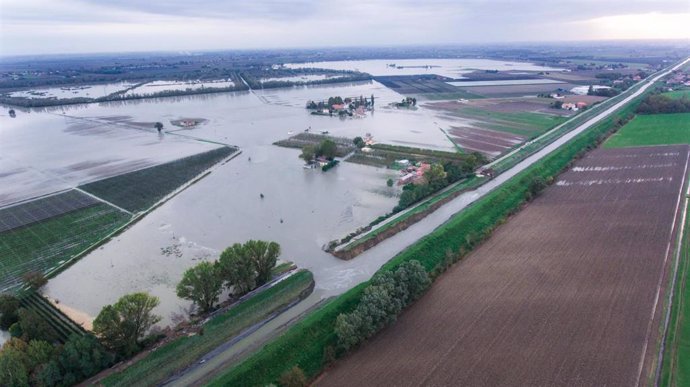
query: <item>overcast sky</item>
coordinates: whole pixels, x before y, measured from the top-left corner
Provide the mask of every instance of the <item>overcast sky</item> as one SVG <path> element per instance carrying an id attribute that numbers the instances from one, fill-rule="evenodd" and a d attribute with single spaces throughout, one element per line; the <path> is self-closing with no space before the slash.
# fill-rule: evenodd
<path id="1" fill-rule="evenodd" d="M 596 40 L 607 39 L 690 39 L 690 0 L 528 0 L 506 1 L 476 0 L 426 0 L 314 1 L 247 0 L 243 1 L 196 0 L 0 0 L 0 55 L 142 51 L 163 51 L 295 47 L 357 46 L 420 44 L 456 44 L 494 42 Z"/>

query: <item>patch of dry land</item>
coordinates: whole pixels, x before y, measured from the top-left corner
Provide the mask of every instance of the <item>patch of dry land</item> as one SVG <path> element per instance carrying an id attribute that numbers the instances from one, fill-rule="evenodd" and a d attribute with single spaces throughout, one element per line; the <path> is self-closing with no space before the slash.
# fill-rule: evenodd
<path id="1" fill-rule="evenodd" d="M 651 367 L 649 359 L 656 351 L 657 329 L 661 308 L 656 302 L 670 261 L 668 249 L 688 159 L 688 145 L 637 148 L 596 150 L 580 161 L 526 208 L 495 232 L 493 236 L 463 261 L 453 267 L 432 286 L 431 290 L 389 327 L 362 348 L 338 363 L 317 382 L 321 386 L 596 386 L 634 386 L 647 380 Z"/>

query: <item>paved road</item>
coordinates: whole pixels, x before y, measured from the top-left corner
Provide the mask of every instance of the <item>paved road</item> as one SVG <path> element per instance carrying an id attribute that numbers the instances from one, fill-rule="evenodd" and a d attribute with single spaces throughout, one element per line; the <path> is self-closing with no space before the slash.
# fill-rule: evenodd
<path id="1" fill-rule="evenodd" d="M 474 202 L 560 147 L 579 134 L 585 131 L 644 92 L 657 80 L 690 61 L 690 57 L 682 62 L 656 75 L 645 80 L 643 86 L 630 95 L 563 136 L 478 188 L 460 195 L 410 227 L 363 253 L 348 263 L 351 270 L 365 272 L 370 277 L 387 261 L 443 224 L 451 217 Z M 174 386 L 185 386 L 204 383 L 206 375 L 214 373 L 271 339 L 276 333 L 276 328 L 280 331 L 303 312 L 309 310 L 321 300 L 320 296 L 316 293 L 266 324 L 224 352 L 196 367 L 169 385 Z M 348 287 L 338 289 L 342 293 L 357 285 L 353 283 Z"/>

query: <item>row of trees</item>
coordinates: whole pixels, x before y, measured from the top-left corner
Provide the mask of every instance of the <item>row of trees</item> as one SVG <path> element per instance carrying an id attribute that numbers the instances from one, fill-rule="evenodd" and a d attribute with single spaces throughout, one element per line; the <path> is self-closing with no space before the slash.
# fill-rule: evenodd
<path id="1" fill-rule="evenodd" d="M 690 100 L 686 97 L 675 99 L 669 97 L 665 95 L 657 94 L 653 94 L 646 97 L 638 106 L 635 113 L 642 114 L 676 113 L 685 113 L 690 112 Z"/>
<path id="2" fill-rule="evenodd" d="M 481 154 L 474 154 L 461 164 L 450 162 L 443 164 L 432 164 L 430 169 L 425 172 L 425 184 L 416 184 L 410 183 L 405 185 L 398 204 L 394 207 L 393 212 L 399 212 L 420 200 L 445 187 L 464 178 L 473 175 L 474 171 L 485 159 Z"/>
<path id="3" fill-rule="evenodd" d="M 338 338 L 338 345 L 345 350 L 349 350 L 372 336 L 387 325 L 393 322 L 404 308 L 422 295 L 431 284 L 431 280 L 423 266 L 416 259 L 402 264 L 394 271 L 387 271 L 375 276 L 365 290 L 359 303 L 351 313 L 341 314 L 336 318 L 335 331 Z"/>
<path id="4" fill-rule="evenodd" d="M 27 386 L 72 386 L 108 367 L 113 364 L 115 358 L 101 344 L 93 335 L 75 335 L 71 336 L 64 345 L 55 345 L 43 340 L 32 340 L 26 341 L 19 338 L 12 338 L 4 344 L 0 352 L 0 385 L 22 387 Z"/>
<path id="5" fill-rule="evenodd" d="M 218 262 L 202 262 L 186 271 L 176 290 L 179 297 L 193 301 L 203 313 L 210 311 L 217 302 L 224 285 L 236 296 L 240 296 L 268 282 L 272 276 L 272 270 L 275 266 L 281 251 L 279 243 L 257 240 L 250 240 L 243 244 L 236 243 L 223 251 Z"/>

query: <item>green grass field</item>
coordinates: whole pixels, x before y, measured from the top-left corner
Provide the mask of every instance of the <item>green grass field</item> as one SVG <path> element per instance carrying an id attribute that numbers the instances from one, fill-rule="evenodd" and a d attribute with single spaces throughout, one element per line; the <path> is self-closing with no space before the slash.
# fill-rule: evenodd
<path id="1" fill-rule="evenodd" d="M 81 186 L 79 188 L 125 209 L 132 212 L 142 211 L 148 209 L 158 201 L 215 164 L 234 153 L 237 149 L 226 147 L 216 149 L 155 166 L 101 180 Z"/>
<path id="2" fill-rule="evenodd" d="M 671 114 L 638 115 L 628 123 L 609 139 L 604 145 L 605 148 L 613 148 L 643 146 L 679 144 L 690 144 L 690 113 L 677 113 Z"/>
<path id="3" fill-rule="evenodd" d="M 667 96 L 673 99 L 680 99 L 684 97 L 690 99 L 690 88 L 688 89 L 678 90 L 670 92 L 663 93 L 662 95 Z"/>
<path id="4" fill-rule="evenodd" d="M 130 219 L 129 215 L 105 204 L 97 204 L 90 207 L 80 209 L 60 215 L 35 223 L 0 233 L 0 291 L 15 289 L 21 285 L 21 276 L 28 272 L 35 271 L 44 273 L 94 244 L 124 224 Z"/>
<path id="5" fill-rule="evenodd" d="M 660 386 L 685 386 L 690 385 L 690 286 L 690 226 L 690 212 L 686 220 L 686 227 L 681 244 L 680 259 L 677 276 L 677 281 L 674 296 L 674 301 L 671 307 L 671 318 L 667 335 L 663 366 L 661 371 Z"/>
<path id="6" fill-rule="evenodd" d="M 161 347 L 140 361 L 120 372 L 107 377 L 101 382 L 107 386 L 159 385 L 176 372 L 185 368 L 195 362 L 202 356 L 236 336 L 248 327 L 261 321 L 274 312 L 296 300 L 308 290 L 313 282 L 312 272 L 302 270 L 224 313 L 214 318 L 204 325 L 204 334 L 181 337 Z"/>
<path id="7" fill-rule="evenodd" d="M 457 111 L 459 116 L 484 121 L 486 128 L 510 133 L 530 138 L 540 135 L 551 128 L 566 121 L 567 117 L 528 112 L 496 112 L 474 107 L 463 107 Z"/>

